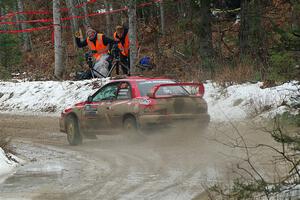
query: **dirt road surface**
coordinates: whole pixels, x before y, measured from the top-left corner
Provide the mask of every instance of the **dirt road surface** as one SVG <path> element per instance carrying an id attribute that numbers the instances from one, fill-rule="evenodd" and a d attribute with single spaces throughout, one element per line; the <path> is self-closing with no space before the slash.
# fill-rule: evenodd
<path id="1" fill-rule="evenodd" d="M 143 140 L 132 141 L 123 135 L 99 135 L 96 140 L 85 140 L 81 146 L 69 146 L 65 134 L 58 132 L 58 117 L 0 115 L 0 122 L 1 132 L 10 135 L 17 154 L 26 161 L 13 175 L 0 184 L 0 199 L 44 200 L 65 199 L 79 200 L 86 199 L 106 199 L 110 200 L 119 199 L 164 199 L 168 200 L 185 199 L 206 199 L 202 193 L 207 187 L 219 182 L 226 182 L 231 175 L 231 167 L 238 162 L 246 154 L 241 150 L 233 149 L 221 143 L 226 143 L 238 137 L 231 125 L 212 122 L 206 131 L 195 130 L 187 131 L 183 129 L 175 129 L 168 132 L 148 135 Z M 267 136 L 247 122 L 236 125 L 250 142 L 254 143 L 260 141 L 270 141 Z M 259 154 L 257 165 L 259 167 L 264 166 L 268 156 L 258 152 L 252 152 Z"/>

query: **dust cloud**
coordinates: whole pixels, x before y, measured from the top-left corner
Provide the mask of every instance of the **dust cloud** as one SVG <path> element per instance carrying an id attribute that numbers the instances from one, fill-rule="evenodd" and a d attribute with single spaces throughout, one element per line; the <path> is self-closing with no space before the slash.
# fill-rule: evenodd
<path id="1" fill-rule="evenodd" d="M 223 123 L 211 122 L 207 128 L 187 123 L 177 124 L 167 129 L 154 129 L 133 137 L 123 133 L 117 132 L 111 135 L 98 135 L 96 139 L 84 139 L 83 144 L 78 146 L 69 146 L 65 134 L 58 132 L 58 119 L 54 117 L 18 116 L 0 115 L 0 126 L 13 138 L 13 142 L 20 154 L 25 157 L 30 157 L 27 165 L 21 167 L 12 178 L 0 185 L 2 199 L 21 196 L 30 199 L 165 199 L 202 199 L 203 193 L 206 188 L 220 182 L 226 183 L 234 177 L 233 169 L 237 164 L 242 162 L 246 155 L 243 148 L 232 147 L 232 144 L 242 144 L 241 137 L 250 145 L 265 142 L 270 143 L 270 138 L 257 124 L 249 122 Z M 261 170 L 271 174 L 268 163 L 270 153 L 259 150 L 252 150 L 251 154 L 256 166 Z M 53 177 L 45 172 L 45 166 L 52 166 L 54 162 L 58 172 Z M 29 178 L 33 169 L 41 172 L 39 177 Z"/>

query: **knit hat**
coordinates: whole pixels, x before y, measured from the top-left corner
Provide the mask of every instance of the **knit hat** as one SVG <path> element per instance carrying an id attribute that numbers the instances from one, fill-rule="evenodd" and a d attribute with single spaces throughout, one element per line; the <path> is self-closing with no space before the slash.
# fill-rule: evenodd
<path id="1" fill-rule="evenodd" d="M 95 30 L 90 27 L 87 27 L 86 29 L 86 33 L 88 36 L 90 32 L 97 32 Z"/>

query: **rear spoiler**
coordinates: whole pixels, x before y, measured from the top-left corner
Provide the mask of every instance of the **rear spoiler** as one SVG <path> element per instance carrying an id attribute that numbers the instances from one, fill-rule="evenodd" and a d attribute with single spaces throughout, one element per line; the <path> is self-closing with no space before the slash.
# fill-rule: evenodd
<path id="1" fill-rule="evenodd" d="M 174 96 L 172 95 L 166 95 L 156 96 L 156 94 L 159 89 L 159 88 L 164 87 L 181 86 L 185 86 L 198 87 L 198 90 L 196 94 L 194 95 L 189 95 L 192 96 L 199 97 L 203 97 L 203 96 L 205 92 L 204 85 L 201 83 L 167 83 L 165 84 L 160 84 L 153 87 L 147 95 L 148 96 L 151 98 L 165 98 Z"/>

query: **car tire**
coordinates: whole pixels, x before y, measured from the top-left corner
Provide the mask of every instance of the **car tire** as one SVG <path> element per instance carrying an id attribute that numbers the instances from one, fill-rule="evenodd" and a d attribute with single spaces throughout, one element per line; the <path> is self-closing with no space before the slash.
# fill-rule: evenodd
<path id="1" fill-rule="evenodd" d="M 143 138 L 143 136 L 138 128 L 136 120 L 134 117 L 130 116 L 131 117 L 126 117 L 124 121 L 123 122 L 123 129 L 126 135 L 129 139 L 139 140 Z"/>
<path id="2" fill-rule="evenodd" d="M 137 132 L 137 124 L 135 118 L 130 116 L 131 117 L 126 117 L 124 121 L 123 122 L 123 128 L 125 131 L 136 132 Z"/>
<path id="3" fill-rule="evenodd" d="M 82 137 L 80 133 L 79 126 L 77 120 L 73 117 L 69 117 L 67 120 L 66 126 L 67 134 L 67 139 L 70 145 L 74 146 L 78 145 L 82 143 Z"/>

